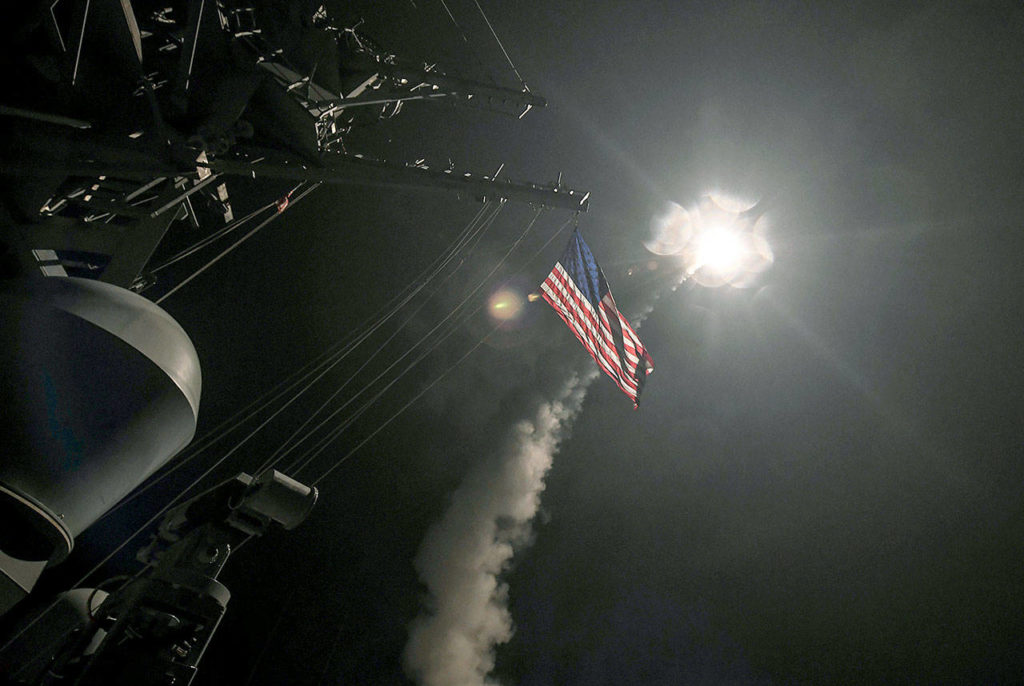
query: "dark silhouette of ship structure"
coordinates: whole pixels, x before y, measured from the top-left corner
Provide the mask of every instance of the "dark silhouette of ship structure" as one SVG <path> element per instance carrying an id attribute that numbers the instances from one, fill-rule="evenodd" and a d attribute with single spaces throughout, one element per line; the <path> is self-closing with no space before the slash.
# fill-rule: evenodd
<path id="1" fill-rule="evenodd" d="M 0 615 L 22 615 L 0 642 L 0 676 L 16 684 L 189 684 L 231 595 L 216 579 L 234 547 L 272 526 L 294 527 L 302 521 L 316 502 L 317 490 L 273 470 L 240 475 L 166 512 L 149 546 L 139 553 L 148 566 L 120 589 L 73 589 L 34 612 L 23 610 L 42 571 L 70 555 L 75 538 L 193 440 L 201 395 L 201 367 L 187 332 L 144 293 L 154 281 L 147 268 L 159 244 L 180 227 L 208 234 L 236 222 L 229 191 L 256 178 L 452 192 L 467 199 L 511 200 L 579 212 L 586 211 L 589 194 L 555 184 L 537 184 L 428 166 L 421 160 L 383 162 L 352 148 L 353 132 L 428 102 L 489 109 L 520 117 L 546 102 L 533 92 L 460 78 L 431 65 L 407 63 L 354 26 L 339 25 L 324 8 L 308 2 L 205 0 L 42 0 L 5 8 L 3 68 L 6 82 L 0 108 L 0 401 L 5 448 L 0 459 Z M 288 195 L 276 199 L 278 213 L 288 208 Z"/>

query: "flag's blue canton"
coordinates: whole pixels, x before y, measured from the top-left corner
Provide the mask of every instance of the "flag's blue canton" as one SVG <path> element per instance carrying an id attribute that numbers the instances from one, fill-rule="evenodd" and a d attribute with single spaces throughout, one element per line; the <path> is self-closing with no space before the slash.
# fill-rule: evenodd
<path id="1" fill-rule="evenodd" d="M 598 308 L 601 300 L 609 289 L 601 271 L 591 251 L 577 231 L 574 231 L 562 256 L 560 262 L 579 290 L 594 307 Z"/>

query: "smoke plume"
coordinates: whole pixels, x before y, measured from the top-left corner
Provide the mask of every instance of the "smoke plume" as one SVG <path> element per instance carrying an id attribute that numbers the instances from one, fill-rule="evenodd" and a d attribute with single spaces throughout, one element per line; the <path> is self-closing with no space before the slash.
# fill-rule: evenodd
<path id="1" fill-rule="evenodd" d="M 541 403 L 532 419 L 519 422 L 512 430 L 505 450 L 493 459 L 480 461 L 455 492 L 445 516 L 429 530 L 416 559 L 417 572 L 429 591 L 425 609 L 412 623 L 404 657 L 406 672 L 424 686 L 477 686 L 494 682 L 487 678 L 495 664 L 495 646 L 511 639 L 515 627 L 507 607 L 508 587 L 499 577 L 508 567 L 516 547 L 527 543 L 551 461 L 580 409 L 586 390 L 597 375 L 596 369 L 583 376 L 574 376 L 554 400 Z"/>

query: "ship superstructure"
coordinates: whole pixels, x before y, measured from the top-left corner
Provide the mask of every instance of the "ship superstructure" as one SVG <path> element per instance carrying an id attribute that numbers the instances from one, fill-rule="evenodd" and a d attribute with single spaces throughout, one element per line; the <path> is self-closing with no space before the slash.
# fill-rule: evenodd
<path id="1" fill-rule="evenodd" d="M 516 201 L 579 212 L 587 210 L 588 194 L 554 183 L 513 182 L 499 171 L 481 175 L 417 159 L 386 161 L 358 149 L 353 133 L 427 103 L 494 110 L 519 119 L 546 102 L 526 87 L 508 88 L 461 77 L 431 64 L 408 62 L 353 25 L 339 23 L 321 6 L 300 2 L 208 0 L 169 3 L 120 0 L 48 0 L 18 9 L 6 29 L 9 84 L 0 103 L 0 178 L 2 182 L 0 277 L 2 387 L 6 434 L 17 437 L 0 467 L 0 509 L 7 527 L 0 543 L 0 614 L 24 599 L 44 569 L 67 557 L 79 534 L 189 443 L 195 431 L 201 392 L 201 366 L 186 332 L 149 298 L 153 255 L 171 231 L 187 230 L 202 243 L 253 220 L 258 211 L 238 217 L 230 193 L 255 179 L 276 179 L 293 190 L 268 199 L 262 222 L 270 222 L 322 183 L 450 191 L 467 200 Z M 297 488 L 311 504 L 316 492 L 269 471 L 230 487 L 259 499 L 259 488 Z M 115 607 L 138 609 L 139 598 L 120 598 L 106 607 L 111 636 L 124 629 Z M 206 574 L 192 553 L 179 555 L 186 574 Z M 189 519 L 223 528 L 221 519 L 191 512 Z M 186 651 L 188 667 L 181 674 L 192 674 L 199 655 Z M 87 619 L 94 622 L 93 593 L 84 604 Z M 61 664 L 92 664 L 64 653 Z M 109 659 L 98 677 L 112 684 Z M 234 541 L 238 522 L 230 519 L 227 537 Z M 33 683 L 34 671 L 20 676 L 18 683 Z"/>

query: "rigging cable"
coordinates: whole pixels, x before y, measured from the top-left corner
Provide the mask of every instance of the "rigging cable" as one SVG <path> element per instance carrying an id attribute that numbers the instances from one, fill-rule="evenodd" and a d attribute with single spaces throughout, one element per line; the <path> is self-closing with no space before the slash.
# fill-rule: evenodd
<path id="1" fill-rule="evenodd" d="M 449 327 L 432 346 L 423 352 L 370 399 L 357 409 L 353 415 L 332 430 L 318 443 L 290 464 L 286 471 L 301 470 L 331 442 L 372 406 L 396 383 L 415 367 L 445 340 L 468 318 L 481 308 L 477 307 L 474 311 L 464 316 Z M 542 211 L 539 208 L 533 218 L 513 245 L 485 278 L 454 308 L 439 322 L 384 370 L 366 384 L 354 395 L 322 421 L 310 434 L 318 430 L 361 395 L 371 388 L 403 360 L 432 336 L 465 306 L 468 302 L 502 265 L 536 223 Z"/>
<path id="2" fill-rule="evenodd" d="M 244 217 L 228 224 L 212 234 L 203 238 L 192 245 L 176 254 L 163 263 L 149 271 L 154 274 L 186 258 L 222 237 L 242 226 L 257 215 L 275 206 L 275 203 L 268 203 L 252 212 Z"/>
<path id="3" fill-rule="evenodd" d="M 460 64 L 470 64 L 483 65 L 487 64 L 467 36 L 463 28 L 455 18 L 445 0 L 439 0 L 441 4 L 465 45 L 469 51 L 469 59 L 461 59 Z"/>
<path id="4" fill-rule="evenodd" d="M 465 33 L 462 28 L 456 20 L 454 16 L 448 6 L 445 0 L 440 0 L 440 3 L 446 12 L 452 23 L 456 28 L 458 30 L 461 37 L 465 43 L 469 44 L 469 41 Z"/>
<path id="5" fill-rule="evenodd" d="M 291 606 L 291 602 L 299 588 L 299 584 L 292 584 L 291 590 L 282 604 L 275 621 L 268 632 L 263 642 L 262 646 L 253 663 L 246 680 L 244 686 L 249 686 L 257 671 L 261 663 L 273 637 Z"/>
<path id="6" fill-rule="evenodd" d="M 478 349 L 498 327 L 496 326 L 482 338 L 456 361 L 381 424 L 368 436 L 361 441 L 315 480 L 311 485 L 316 486 L 403 413 L 442 379 Z M 165 513 L 180 502 L 191 489 L 213 471 L 227 457 L 222 457 L 126 538 L 113 550 L 82 575 L 71 587 L 79 587 L 137 536 L 154 523 Z M 49 605 L 34 619 L 23 627 L 0 648 L 0 654 L 9 647 L 26 632 L 60 604 L 59 597 Z M 563 224 L 527 262 L 534 260 L 570 223 L 571 219 Z M 328 445 L 330 441 L 307 459 L 300 469 L 306 466 Z M 503 263 L 525 235 L 525 231 L 502 260 Z M 217 488 L 216 484 L 195 497 L 200 497 Z M 138 571 L 134 577 L 141 575 L 149 566 L 149 564 Z M 474 314 L 482 307 L 482 303 L 469 314 Z M 454 331 L 454 327 L 442 339 L 446 338 Z M 438 342 L 430 350 L 437 348 Z"/>
<path id="7" fill-rule="evenodd" d="M 202 454 L 209 448 L 215 445 L 241 426 L 264 410 L 326 364 L 327 360 L 316 363 L 319 359 L 337 353 L 330 349 L 308 364 L 292 373 L 273 388 L 254 400 L 189 446 L 190 452 L 171 467 L 154 476 L 146 483 L 136 489 L 99 517 L 105 518 L 129 503 Z M 306 368 L 311 366 L 312 370 L 303 373 Z M 256 404 L 261 406 L 249 412 Z M 247 416 L 238 419 L 247 412 Z"/>
<path id="8" fill-rule="evenodd" d="M 476 351 L 498 327 L 497 324 L 489 333 L 482 338 L 452 365 L 433 380 L 404 405 L 400 408 L 340 459 L 336 462 L 310 485 L 315 487 L 368 442 L 372 439 L 438 383 L 451 371 Z M 300 469 L 304 467 L 321 452 L 323 448 L 315 453 Z"/>
<path id="9" fill-rule="evenodd" d="M 449 337 L 467 320 L 483 307 L 482 303 L 468 313 L 464 315 L 450 326 L 429 349 L 423 352 L 367 402 L 357 409 L 353 415 L 334 428 L 315 445 L 290 464 L 288 470 L 302 470 L 332 442 L 361 416 L 395 384 Z M 356 395 L 329 416 L 328 420 L 335 415 L 373 385 L 410 353 L 418 347 L 449 319 L 459 311 L 502 265 L 519 244 L 535 223 L 540 214 L 539 209 L 531 222 L 506 254 L 484 279 L 440 322 L 383 372 L 372 380 Z M 317 426 L 318 430 L 327 420 Z"/>
<path id="10" fill-rule="evenodd" d="M 364 370 L 407 325 L 426 304 L 429 300 L 462 266 L 462 261 L 458 266 L 436 285 L 427 297 L 390 335 L 384 342 L 377 346 L 373 353 L 366 358 L 357 370 L 350 375 L 275 451 L 260 467 L 256 473 L 260 473 L 278 462 L 316 431 L 327 421 L 365 391 L 365 387 L 307 434 L 297 440 L 295 438 Z M 478 238 L 488 230 L 504 206 L 500 203 L 486 220 L 481 222 L 479 227 L 472 232 L 461 237 L 456 247 L 423 285 L 427 283 L 439 274 L 474 236 Z M 422 287 L 413 294 L 418 294 Z M 293 444 L 285 449 L 294 440 Z M 407 303 L 411 298 L 402 303 Z"/>
<path id="11" fill-rule="evenodd" d="M 500 325 L 496 325 L 472 347 L 456 361 L 381 424 L 369 435 L 361 441 L 312 482 L 311 486 L 317 486 L 336 469 L 353 455 L 388 425 L 403 413 L 449 373 L 459 365 L 481 346 Z M 528 264 L 541 254 L 548 245 L 568 227 L 572 220 L 564 222 L 559 229 L 524 264 Z M 316 456 L 319 451 L 307 460 L 303 467 L 307 466 Z M 482 303 L 470 315 L 474 314 L 482 308 Z M 326 443 L 320 450 L 326 447 Z"/>
<path id="12" fill-rule="evenodd" d="M 235 452 L 257 432 L 285 408 L 282 407 L 249 434 L 241 441 L 224 454 L 180 492 L 166 505 L 130 535 L 116 548 L 87 573 L 86 577 L 90 575 L 109 560 L 132 540 L 141 533 L 172 507 L 180 502 L 190 490 L 200 483 Z M 198 497 L 213 490 L 218 485 L 217 484 L 202 492 Z M 285 407 L 291 404 L 298 396 L 297 394 L 286 403 Z M 84 577 L 76 585 L 76 586 L 84 581 Z"/>
<path id="13" fill-rule="evenodd" d="M 191 453 L 122 500 L 101 516 L 101 520 L 127 504 L 200 455 L 208 448 L 218 443 L 225 437 L 314 375 L 326 365 L 331 369 L 344 359 L 415 297 L 432 280 L 447 266 L 461 248 L 480 228 L 481 219 L 493 203 L 485 202 L 461 232 L 455 242 L 422 271 L 398 294 L 376 313 L 356 327 L 357 332 L 334 344 L 312 361 L 287 377 L 270 390 L 209 432 L 194 445 Z M 320 374 L 296 395 L 301 395 L 324 374 Z M 243 418 L 237 419 L 263 400 L 262 404 Z M 251 433 L 243 442 L 252 437 Z M 309 371 L 302 373 L 309 366 Z"/>
<path id="14" fill-rule="evenodd" d="M 158 299 L 154 301 L 158 305 L 190 282 L 215 264 L 221 259 L 234 250 L 265 226 L 281 215 L 281 212 L 277 212 L 261 222 L 253 229 L 244 236 L 220 253 L 210 261 Z M 323 182 L 318 182 L 306 189 L 292 201 L 292 205 L 296 203 L 321 185 Z"/>
<path id="15" fill-rule="evenodd" d="M 286 409 L 308 391 L 313 385 L 334 368 L 346 356 L 340 356 L 316 375 L 312 380 L 305 384 L 299 392 L 293 395 L 280 407 L 220 457 L 199 477 L 186 487 L 185 492 L 194 487 L 238 450 Z M 349 349 L 354 349 L 373 333 L 374 329 L 367 333 Z M 296 198 L 296 202 L 313 189 L 309 189 Z"/>
<path id="16" fill-rule="evenodd" d="M 127 537 L 113 550 L 98 562 L 77 581 L 72 586 L 77 587 L 84 583 L 84 582 L 104 565 L 132 541 L 136 537 L 154 523 L 169 510 L 183 500 L 187 493 L 210 474 L 232 454 L 236 451 L 270 419 L 268 419 L 259 427 L 248 435 L 245 439 L 234 447 L 205 470 L 200 476 L 195 479 L 166 504 L 162 507 L 131 534 Z M 59 600 L 50 605 L 31 622 L 24 627 L 9 640 L 4 646 L 0 647 L 0 653 L 15 641 L 26 631 L 52 610 L 59 604 Z M 382 425 L 369 437 L 365 440 L 368 440 L 374 436 L 402 412 L 431 387 L 441 378 L 439 377 L 420 393 L 409 403 L 406 404 L 399 412 L 394 415 Z M 208 493 L 217 488 L 219 484 L 214 485 L 194 497 L 200 497 Z M 522 239 L 525 235 L 525 231 L 502 260 L 502 262 L 506 259 L 508 255 Z M 484 341 L 482 340 L 472 349 L 475 350 Z M 309 189 L 298 197 L 300 198 L 313 189 Z M 469 356 L 468 353 L 459 360 L 459 362 Z M 288 403 L 293 402 L 295 398 L 291 398 Z M 333 466 L 327 473 L 334 470 Z M 363 446 L 364 441 L 357 448 Z M 141 574 L 145 568 L 137 573 Z M 479 289 L 479 285 L 473 292 Z M 445 374 L 450 370 L 453 366 L 446 371 Z M 323 479 L 326 474 L 319 478 Z M 533 221 L 536 222 L 536 216 Z M 432 351 L 436 345 L 431 348 Z M 396 378 L 391 385 L 397 380 Z M 529 225 L 532 226 L 533 222 Z M 494 270 L 490 273 L 493 274 Z"/>
<path id="17" fill-rule="evenodd" d="M 491 23 L 480 4 L 478 0 L 473 1 L 491 32 L 496 41 L 517 78 L 526 90 L 529 91 L 525 81 L 512 61 L 510 56 L 494 29 Z"/>
<path id="18" fill-rule="evenodd" d="M 341 361 L 345 357 L 340 357 L 318 374 L 297 393 L 290 398 L 280 407 L 216 461 L 211 469 L 206 472 L 188 488 L 193 486 L 233 454 L 289 406 L 297 400 L 318 381 Z M 370 335 L 371 331 L 365 335 L 356 345 L 360 343 Z"/>
<path id="19" fill-rule="evenodd" d="M 414 317 L 426 304 L 442 285 L 461 268 L 461 264 L 436 286 L 427 297 L 377 349 L 319 408 L 285 442 L 261 467 L 259 471 L 278 462 L 323 426 L 328 421 L 357 398 L 420 344 L 420 341 L 414 345 L 395 362 L 371 382 L 365 386 L 312 430 L 285 450 L 285 445 L 293 439 L 306 426 L 374 359 Z M 480 233 L 487 230 L 503 206 L 499 205 L 481 227 Z M 467 240 L 473 237 L 469 236 Z"/>
<path id="20" fill-rule="evenodd" d="M 447 331 L 439 336 L 431 347 L 423 352 L 363 405 L 350 417 L 332 430 L 314 446 L 292 463 L 296 473 L 306 467 L 331 443 L 405 375 L 449 337 L 465 322 L 484 306 L 481 302 L 477 307 L 449 326 Z M 459 311 L 490 279 L 499 268 L 503 265 L 533 227 L 543 210 L 538 210 L 525 229 L 493 269 L 480 282 L 448 315 L 421 338 L 410 350 L 364 387 L 363 391 L 374 384 L 386 373 L 416 348 L 430 337 Z M 555 235 L 561 232 L 569 223 L 565 223 Z M 376 435 L 382 427 L 378 427 L 371 435 Z M 429 384 L 431 388 L 440 377 Z M 407 407 L 410 403 L 400 409 L 399 414 Z M 343 408 L 338 408 L 333 415 Z M 447 374 L 451 368 L 441 375 Z M 482 343 L 483 339 L 474 348 Z M 390 418 L 385 424 L 390 423 Z"/>

